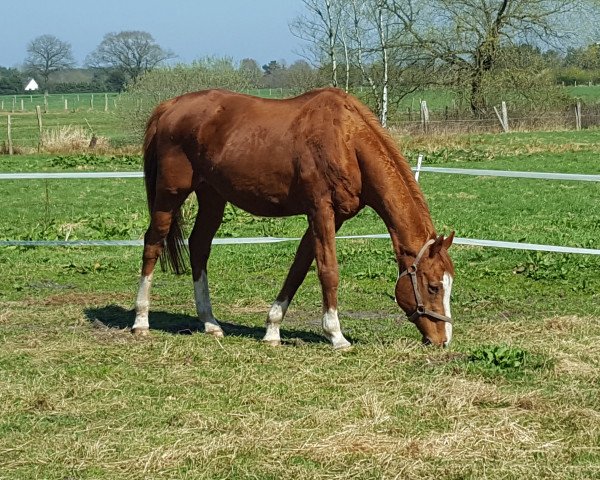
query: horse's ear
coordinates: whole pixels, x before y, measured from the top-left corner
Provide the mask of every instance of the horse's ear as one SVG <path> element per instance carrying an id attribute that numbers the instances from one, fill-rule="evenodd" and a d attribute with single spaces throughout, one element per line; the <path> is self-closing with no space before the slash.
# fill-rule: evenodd
<path id="1" fill-rule="evenodd" d="M 449 249 L 453 242 L 455 234 L 455 231 L 452 231 L 450 235 L 446 238 L 443 241 L 443 247 L 447 250 Z"/>
<path id="2" fill-rule="evenodd" d="M 429 253 L 430 257 L 433 257 L 439 253 L 443 249 L 448 249 L 452 244 L 454 237 L 455 233 L 453 230 L 450 235 L 446 238 L 442 235 L 438 236 L 435 241 L 432 245 Z"/>
<path id="3" fill-rule="evenodd" d="M 436 239 L 433 244 L 432 243 L 429 253 L 429 257 L 433 257 L 439 253 L 444 245 L 444 239 L 443 235 L 439 235 Z"/>

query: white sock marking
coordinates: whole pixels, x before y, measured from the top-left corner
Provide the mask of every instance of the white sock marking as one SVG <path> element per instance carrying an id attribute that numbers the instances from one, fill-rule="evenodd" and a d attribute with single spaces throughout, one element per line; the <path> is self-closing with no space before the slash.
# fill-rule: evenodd
<path id="1" fill-rule="evenodd" d="M 196 309 L 200 322 L 204 323 L 205 332 L 222 336 L 223 332 L 217 321 L 214 317 L 211 304 L 209 292 L 208 281 L 206 271 L 202 271 L 199 279 L 194 282 L 194 290 Z"/>
<path id="2" fill-rule="evenodd" d="M 280 325 L 290 304 L 287 300 L 280 302 L 276 300 L 272 305 L 267 316 L 266 327 L 266 332 L 263 340 L 269 342 L 280 342 Z"/>
<path id="3" fill-rule="evenodd" d="M 443 298 L 444 314 L 451 319 L 450 300 L 453 281 L 453 277 L 449 273 L 445 272 L 443 276 L 442 285 L 443 283 L 444 294 Z M 446 337 L 446 341 L 444 345 L 447 346 L 450 344 L 452 338 L 453 328 L 451 323 L 447 322 L 445 323 Z"/>
<path id="4" fill-rule="evenodd" d="M 322 325 L 325 335 L 331 342 L 335 350 L 336 349 L 347 348 L 352 344 L 342 335 L 337 309 L 332 308 L 323 314 Z"/>
<path id="5" fill-rule="evenodd" d="M 136 315 L 132 330 L 139 329 L 149 329 L 149 323 L 148 319 L 149 315 L 149 298 L 152 279 L 152 274 L 148 276 L 141 276 L 135 305 Z"/>

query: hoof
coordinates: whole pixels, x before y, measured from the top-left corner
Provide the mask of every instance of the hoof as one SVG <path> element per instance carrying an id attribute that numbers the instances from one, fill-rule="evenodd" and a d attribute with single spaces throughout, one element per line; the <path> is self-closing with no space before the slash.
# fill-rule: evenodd
<path id="1" fill-rule="evenodd" d="M 344 339 L 343 340 L 336 342 L 332 344 L 334 350 L 339 351 L 348 351 L 352 349 L 352 344 L 348 341 Z"/>
<path id="2" fill-rule="evenodd" d="M 263 343 L 272 347 L 278 347 L 282 345 L 281 342 L 281 340 L 267 340 L 263 339 L 262 341 Z"/>
<path id="3" fill-rule="evenodd" d="M 224 333 L 223 331 L 219 329 L 220 330 L 214 329 L 216 330 L 205 330 L 205 333 L 216 338 L 222 338 L 224 337 Z"/>
<path id="4" fill-rule="evenodd" d="M 149 329 L 147 328 L 132 328 L 131 333 L 135 336 L 141 337 L 148 336 L 149 336 Z"/>

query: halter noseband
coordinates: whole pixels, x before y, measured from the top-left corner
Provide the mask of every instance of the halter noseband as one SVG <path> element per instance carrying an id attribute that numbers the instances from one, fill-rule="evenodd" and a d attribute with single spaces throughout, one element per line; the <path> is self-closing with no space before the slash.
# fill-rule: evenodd
<path id="1" fill-rule="evenodd" d="M 449 317 L 435 312 L 425 307 L 423 303 L 418 284 L 417 277 L 418 264 L 424 254 L 435 241 L 435 239 L 431 239 L 426 242 L 419 252 L 411 266 L 400 274 L 398 278 L 409 275 L 411 280 L 416 302 L 416 308 L 412 314 L 407 314 L 408 320 L 414 323 L 419 316 L 427 316 L 434 320 L 438 320 L 452 324 L 452 319 Z"/>

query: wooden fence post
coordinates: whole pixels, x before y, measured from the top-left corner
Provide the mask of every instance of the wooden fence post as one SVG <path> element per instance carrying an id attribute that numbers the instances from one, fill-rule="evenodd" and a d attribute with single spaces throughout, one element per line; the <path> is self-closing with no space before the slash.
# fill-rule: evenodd
<path id="1" fill-rule="evenodd" d="M 20 102 L 20 111 L 23 112 L 24 110 L 24 101 L 21 97 Z"/>
<path id="2" fill-rule="evenodd" d="M 421 100 L 420 105 L 421 118 L 421 122 L 424 134 L 428 132 L 429 117 L 429 113 L 427 105 L 425 100 Z"/>
<path id="3" fill-rule="evenodd" d="M 575 107 L 575 113 L 576 131 L 580 131 L 582 127 L 581 120 L 581 103 L 579 102 L 578 101 Z"/>
<path id="4" fill-rule="evenodd" d="M 40 152 L 42 145 L 42 118 L 41 109 L 39 105 L 37 105 L 36 108 L 36 112 L 37 116 L 39 133 L 38 142 L 38 153 Z"/>
<path id="5" fill-rule="evenodd" d="M 67 111 L 68 109 L 68 102 L 67 98 L 64 98 L 64 110 Z"/>
<path id="6" fill-rule="evenodd" d="M 505 133 L 509 132 L 508 118 L 507 111 L 506 102 L 503 101 L 501 107 L 501 114 L 498 110 L 494 105 L 494 110 Z"/>
<path id="7" fill-rule="evenodd" d="M 9 155 L 13 155 L 13 145 L 12 141 L 11 122 L 11 115 L 7 115 L 7 131 L 8 147 L 8 151 Z"/>
<path id="8" fill-rule="evenodd" d="M 48 95 L 46 92 L 44 95 L 44 113 L 48 113 Z"/>
<path id="9" fill-rule="evenodd" d="M 94 94 L 91 94 L 90 103 L 90 109 L 93 110 L 94 108 Z"/>
<path id="10" fill-rule="evenodd" d="M 105 92 L 104 97 L 105 103 L 104 107 L 104 111 L 107 112 L 108 110 L 108 96 Z"/>

